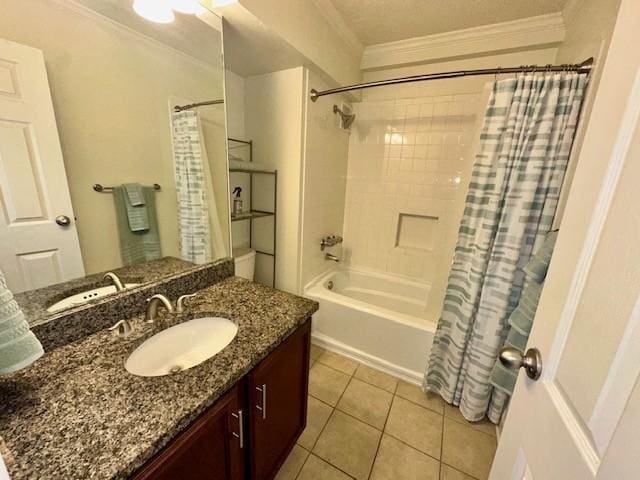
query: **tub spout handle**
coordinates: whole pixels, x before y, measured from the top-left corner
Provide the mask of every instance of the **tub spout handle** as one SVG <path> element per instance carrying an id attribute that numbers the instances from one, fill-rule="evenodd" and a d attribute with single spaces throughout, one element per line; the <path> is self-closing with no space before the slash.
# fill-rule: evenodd
<path id="1" fill-rule="evenodd" d="M 326 236 L 321 239 L 320 247 L 321 245 L 321 251 L 324 251 L 325 248 L 334 246 L 343 242 L 343 238 L 341 236 L 333 235 L 329 235 L 331 236 Z"/>

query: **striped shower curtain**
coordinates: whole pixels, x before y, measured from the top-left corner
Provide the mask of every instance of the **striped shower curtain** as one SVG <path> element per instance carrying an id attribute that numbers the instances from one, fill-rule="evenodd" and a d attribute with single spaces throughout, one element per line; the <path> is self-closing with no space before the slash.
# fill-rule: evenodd
<path id="1" fill-rule="evenodd" d="M 185 260 L 200 264 L 211 261 L 212 255 L 209 216 L 209 208 L 206 191 L 204 165 L 199 120 L 196 111 L 183 111 L 172 113 L 173 143 L 175 179 L 178 204 L 178 226 L 181 257 Z"/>
<path id="2" fill-rule="evenodd" d="M 446 401 L 459 407 L 463 416 L 470 421 L 482 420 L 488 411 L 492 412 L 491 420 L 497 421 L 505 399 L 504 395 L 495 395 L 489 380 L 491 372 L 509 329 L 507 318 L 519 302 L 524 282 L 523 267 L 551 229 L 587 82 L 586 75 L 564 73 L 560 74 L 531 74 L 496 82 L 486 112 L 481 137 L 480 151 L 475 160 L 440 320 L 436 332 L 424 381 L 424 389 L 440 394 Z"/>

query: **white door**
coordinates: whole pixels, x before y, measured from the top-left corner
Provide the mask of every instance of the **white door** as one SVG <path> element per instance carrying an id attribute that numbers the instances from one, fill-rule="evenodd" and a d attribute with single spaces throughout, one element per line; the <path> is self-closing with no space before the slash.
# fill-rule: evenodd
<path id="1" fill-rule="evenodd" d="M 640 479 L 640 251 L 640 47 L 640 1 L 622 0 L 618 20 L 583 144 L 554 255 L 541 299 L 529 345 L 541 350 L 543 365 L 542 377 L 535 383 L 521 372 L 500 439 L 490 478 L 494 480 L 522 479 L 541 480 Z"/>
<path id="2" fill-rule="evenodd" d="M 75 223 L 43 56 L 39 50 L 0 39 L 0 267 L 6 276 L 9 287 L 15 292 L 37 288 L 84 275 L 83 266 Z M 67 217 L 70 223 L 64 226 Z"/>

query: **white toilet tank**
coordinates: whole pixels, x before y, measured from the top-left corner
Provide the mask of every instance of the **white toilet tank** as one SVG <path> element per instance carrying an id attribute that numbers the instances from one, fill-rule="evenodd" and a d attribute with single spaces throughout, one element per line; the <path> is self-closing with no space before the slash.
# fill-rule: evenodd
<path id="1" fill-rule="evenodd" d="M 235 275 L 253 281 L 254 277 L 256 252 L 249 248 L 233 248 L 233 255 L 235 266 Z"/>

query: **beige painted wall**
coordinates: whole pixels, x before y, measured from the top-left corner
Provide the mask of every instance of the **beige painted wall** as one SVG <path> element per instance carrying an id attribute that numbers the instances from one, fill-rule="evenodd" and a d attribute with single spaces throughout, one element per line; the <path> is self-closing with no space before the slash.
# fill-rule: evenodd
<path id="1" fill-rule="evenodd" d="M 350 44 L 344 41 L 322 12 L 322 2 L 294 0 L 239 0 L 241 4 L 263 23 L 272 29 L 338 84 L 346 84 L 357 83 L 361 77 L 360 68 L 360 63 L 362 52 L 362 46 Z"/>
<path id="2" fill-rule="evenodd" d="M 227 101 L 226 105 L 228 134 L 230 138 L 246 140 L 245 117 L 245 79 L 227 69 L 225 80 L 225 93 Z M 249 247 L 249 221 L 240 221 L 231 223 L 232 248 Z M 248 201 L 250 193 L 250 183 L 248 174 L 230 172 L 229 177 L 229 195 L 228 202 L 232 203 L 231 191 L 237 186 L 242 187 L 242 197 L 247 201 L 244 209 L 248 209 Z M 236 142 L 229 142 L 229 154 L 246 161 L 250 160 L 249 147 Z"/>
<path id="3" fill-rule="evenodd" d="M 290 292 L 297 292 L 300 271 L 299 260 L 301 204 L 301 178 L 303 121 L 304 67 L 290 69 L 245 79 L 245 125 L 247 137 L 254 141 L 254 160 L 278 171 L 277 267 L 277 288 Z M 254 183 L 254 201 L 257 208 L 272 208 L 272 180 L 266 177 L 262 180 L 257 177 Z M 254 235 L 255 245 L 260 249 L 271 250 L 272 240 L 272 219 L 267 217 L 253 222 L 256 229 Z M 256 280 L 270 284 L 271 260 L 264 256 L 258 256 L 256 266 Z"/>
<path id="4" fill-rule="evenodd" d="M 121 265 L 112 196 L 92 191 L 92 184 L 117 185 L 125 182 L 156 183 L 162 184 L 162 191 L 156 195 L 163 255 L 178 255 L 177 216 L 170 134 L 169 111 L 169 97 L 183 97 L 198 100 L 222 97 L 222 81 L 220 72 L 177 51 L 122 28 L 111 22 L 86 15 L 47 0 L 0 0 L 0 37 L 43 50 L 45 58 L 62 147 L 86 270 L 88 274 Z"/>
<path id="5" fill-rule="evenodd" d="M 343 235 L 347 173 L 348 148 L 350 133 L 339 127 L 338 116 L 333 113 L 332 106 L 341 102 L 341 96 L 322 97 L 317 102 L 313 102 L 305 95 L 306 108 L 305 119 L 303 165 L 303 194 L 300 269 L 301 267 L 300 292 L 308 282 L 328 269 L 334 267 L 334 263 L 324 259 L 325 252 L 330 252 L 343 258 L 342 245 L 331 247 L 324 251 L 320 251 L 320 241 L 324 235 Z M 309 85 L 323 89 L 328 87 L 315 72 L 307 70 L 305 91 L 309 91 Z"/>
<path id="6" fill-rule="evenodd" d="M 618 11 L 620 4 L 620 0 L 569 0 L 563 11 L 563 17 L 566 28 L 566 35 L 565 40 L 558 49 L 555 63 L 573 63 L 580 62 L 590 57 L 595 58 L 595 67 L 591 77 L 581 117 L 582 121 L 578 129 L 560 201 L 557 219 L 557 223 L 561 222 L 570 188 L 574 175 L 578 158 L 584 141 L 584 136 L 593 105 L 600 80 L 602 70 L 613 32 Z"/>

